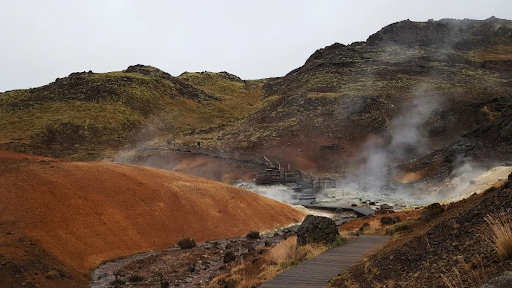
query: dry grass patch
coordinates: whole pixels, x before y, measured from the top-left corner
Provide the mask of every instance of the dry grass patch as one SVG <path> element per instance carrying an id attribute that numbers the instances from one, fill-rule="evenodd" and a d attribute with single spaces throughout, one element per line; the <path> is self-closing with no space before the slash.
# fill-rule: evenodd
<path id="1" fill-rule="evenodd" d="M 509 212 L 500 213 L 486 216 L 485 219 L 488 224 L 484 232 L 488 237 L 491 241 L 491 245 L 495 248 L 498 255 L 501 260 L 509 259 L 512 255 L 512 220 Z"/>
<path id="2" fill-rule="evenodd" d="M 444 283 L 450 288 L 469 287 L 479 287 L 484 284 L 489 277 L 488 276 L 485 269 L 485 264 L 483 260 L 479 256 L 474 259 L 473 263 L 466 263 L 462 257 L 460 257 L 458 267 L 453 267 L 453 269 L 450 273 L 445 275 L 441 275 Z"/>
<path id="3" fill-rule="evenodd" d="M 230 273 L 218 276 L 210 283 L 210 287 L 256 287 L 274 277 L 278 274 L 298 264 L 316 256 L 335 246 L 339 245 L 344 242 L 347 236 L 342 233 L 334 245 L 312 244 L 297 247 L 297 237 L 291 237 L 278 244 L 269 250 L 260 258 L 255 259 L 251 261 L 243 262 L 239 265 L 233 268 Z"/>

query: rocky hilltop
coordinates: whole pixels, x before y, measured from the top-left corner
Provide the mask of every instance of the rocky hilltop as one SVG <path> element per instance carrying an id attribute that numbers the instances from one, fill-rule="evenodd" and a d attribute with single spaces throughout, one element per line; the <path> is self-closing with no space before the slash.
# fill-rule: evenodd
<path id="1" fill-rule="evenodd" d="M 123 71 L 107 73 L 75 73 L 45 86 L 33 89 L 11 91 L 0 94 L 0 123 L 5 129 L 0 132 L 0 148 L 62 158 L 91 159 L 113 155 L 122 148 L 148 147 L 166 149 L 177 143 L 180 150 L 222 158 L 225 152 L 233 153 L 230 158 L 252 161 L 262 155 L 314 174 L 342 174 L 367 161 L 369 149 L 386 151 L 390 165 L 397 165 L 418 159 L 451 143 L 480 126 L 490 125 L 507 110 L 511 99 L 512 21 L 492 17 L 485 20 L 469 20 L 442 19 L 438 21 L 417 22 L 406 20 L 386 26 L 365 41 L 345 45 L 337 43 L 315 51 L 302 66 L 282 77 L 247 81 L 226 72 L 184 73 L 177 77 L 152 67 L 140 65 L 132 66 Z"/>

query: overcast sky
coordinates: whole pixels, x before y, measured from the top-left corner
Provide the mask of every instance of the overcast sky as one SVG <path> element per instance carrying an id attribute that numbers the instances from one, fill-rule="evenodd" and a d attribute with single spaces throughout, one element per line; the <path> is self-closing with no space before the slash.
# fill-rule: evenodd
<path id="1" fill-rule="evenodd" d="M 512 0 L 495 0 L 475 1 L 465 0 L 417 1 L 413 0 L 309 1 L 256 1 L 229 0 L 221 1 L 108 0 L 74 1 L 70 0 L 50 1 L 0 0 L 0 91 L 41 86 L 77 71 L 104 72 L 122 70 L 132 64 L 143 64 L 155 66 L 176 76 L 185 71 L 227 71 L 246 79 L 252 79 L 281 76 L 302 65 L 315 50 L 337 42 L 345 44 L 364 40 L 384 26 L 405 19 L 425 21 L 431 18 L 464 18 L 485 19 L 493 15 L 500 18 L 512 19 Z"/>

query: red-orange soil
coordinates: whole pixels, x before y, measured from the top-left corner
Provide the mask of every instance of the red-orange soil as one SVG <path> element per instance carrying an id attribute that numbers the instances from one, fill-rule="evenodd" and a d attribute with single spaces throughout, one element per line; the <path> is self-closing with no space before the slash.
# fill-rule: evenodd
<path id="1" fill-rule="evenodd" d="M 198 242 L 242 235 L 251 230 L 265 230 L 300 221 L 305 214 L 289 206 L 241 189 L 213 181 L 184 174 L 151 168 L 99 162 L 66 162 L 46 158 L 0 151 L 0 287 L 87 287 L 89 272 L 104 260 L 151 250 L 173 247 L 182 237 L 189 236 Z"/>

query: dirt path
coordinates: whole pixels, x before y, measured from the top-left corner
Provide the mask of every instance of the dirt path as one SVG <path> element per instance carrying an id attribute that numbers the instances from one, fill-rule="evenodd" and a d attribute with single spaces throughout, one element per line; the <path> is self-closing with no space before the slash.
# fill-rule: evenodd
<path id="1" fill-rule="evenodd" d="M 280 274 L 275 277 L 261 286 L 262 288 L 283 287 L 325 287 L 329 280 L 348 268 L 361 260 L 364 256 L 387 243 L 391 238 L 387 236 L 362 235 L 357 237 L 348 243 L 328 251 Z"/>

